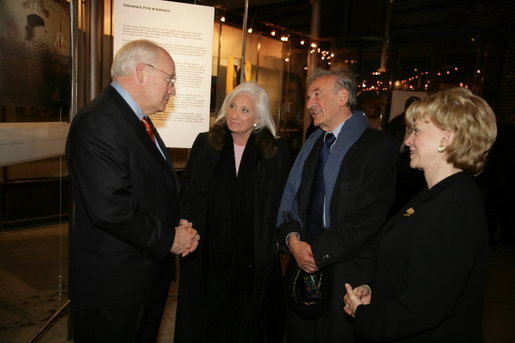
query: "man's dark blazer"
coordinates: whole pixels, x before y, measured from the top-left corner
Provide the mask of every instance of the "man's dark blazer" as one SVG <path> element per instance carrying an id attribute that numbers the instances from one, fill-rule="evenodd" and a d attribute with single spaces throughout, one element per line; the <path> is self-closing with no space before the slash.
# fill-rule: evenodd
<path id="1" fill-rule="evenodd" d="M 150 139 L 137 116 L 114 88 L 109 86 L 90 104 L 77 114 L 71 125 L 66 148 L 68 167 L 72 182 L 75 212 L 71 233 L 70 262 L 70 293 L 72 301 L 87 306 L 112 309 L 143 305 L 166 295 L 175 272 L 171 249 L 178 220 L 178 188 L 175 172 L 169 159 L 165 159 Z M 166 155 L 165 146 L 156 131 L 156 137 Z"/>
<path id="2" fill-rule="evenodd" d="M 321 320 L 331 323 L 330 327 L 342 327 L 333 333 L 328 329 L 322 340 L 329 342 L 346 339 L 351 343 L 353 338 L 352 327 L 344 325 L 349 321 L 342 309 L 343 305 L 342 298 L 345 292 L 344 283 L 349 283 L 354 286 L 369 282 L 372 274 L 375 262 L 375 250 L 378 235 L 387 215 L 394 197 L 398 148 L 393 138 L 376 130 L 368 128 L 348 151 L 343 160 L 338 174 L 330 204 L 330 227 L 326 229 L 314 240 L 310 240 L 308 235 L 296 221 L 285 222 L 279 229 L 279 240 L 284 244 L 287 235 L 292 232 L 300 232 L 301 239 L 310 243 L 317 266 L 331 274 L 332 282 L 330 301 L 330 308 Z M 311 192 L 311 185 L 316 167 L 318 152 L 322 138 L 315 146 L 305 162 L 301 185 L 297 195 L 298 208 L 304 223 Z M 322 334 L 318 329 L 318 335 Z M 300 338 L 309 334 L 303 334 Z"/>

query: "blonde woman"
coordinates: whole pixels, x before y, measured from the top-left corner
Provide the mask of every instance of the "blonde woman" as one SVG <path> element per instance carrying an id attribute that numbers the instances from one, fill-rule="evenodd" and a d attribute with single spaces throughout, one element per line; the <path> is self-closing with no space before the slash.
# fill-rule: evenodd
<path id="1" fill-rule="evenodd" d="M 380 342 L 455 342 L 482 343 L 482 299 L 484 292 L 488 238 L 487 226 L 482 201 L 473 177 L 483 170 L 487 155 L 496 137 L 496 122 L 494 114 L 486 102 L 466 88 L 454 88 L 431 95 L 412 105 L 406 113 L 407 125 L 413 130 L 405 142 L 410 151 L 410 167 L 423 170 L 427 187 L 412 200 L 394 217 L 386 225 L 379 249 L 377 269 L 372 283 L 354 288 L 346 283 L 347 294 L 344 298 L 345 312 L 355 318 L 355 327 L 360 337 Z"/>

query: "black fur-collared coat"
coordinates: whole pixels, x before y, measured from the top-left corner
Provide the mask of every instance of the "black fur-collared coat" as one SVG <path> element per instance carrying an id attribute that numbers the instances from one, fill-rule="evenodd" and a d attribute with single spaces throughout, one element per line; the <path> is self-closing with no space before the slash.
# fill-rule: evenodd
<path id="1" fill-rule="evenodd" d="M 213 342 L 254 342 L 279 340 L 282 308 L 277 243 L 275 232 L 275 221 L 282 192 L 290 167 L 289 153 L 285 142 L 274 137 L 267 129 L 252 133 L 245 147 L 238 173 L 236 174 L 232 134 L 223 126 L 216 126 L 208 132 L 199 134 L 192 147 L 184 175 L 181 196 L 181 217 L 191 221 L 201 237 L 197 250 L 185 258 L 181 258 L 179 292 L 174 341 L 178 343 Z"/>

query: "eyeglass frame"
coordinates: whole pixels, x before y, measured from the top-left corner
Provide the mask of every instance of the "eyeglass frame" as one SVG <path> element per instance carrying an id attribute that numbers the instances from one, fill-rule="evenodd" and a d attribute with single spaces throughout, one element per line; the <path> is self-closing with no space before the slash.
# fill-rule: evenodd
<path id="1" fill-rule="evenodd" d="M 169 86 L 175 86 L 176 80 L 177 82 L 177 77 L 174 75 L 172 75 L 157 67 L 149 63 L 146 63 L 146 65 L 159 71 L 167 75 L 167 82 Z"/>

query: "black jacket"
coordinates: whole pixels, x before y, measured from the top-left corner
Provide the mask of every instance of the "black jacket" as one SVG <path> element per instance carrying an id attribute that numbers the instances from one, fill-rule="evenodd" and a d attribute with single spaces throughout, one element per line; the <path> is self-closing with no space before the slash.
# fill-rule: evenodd
<path id="1" fill-rule="evenodd" d="M 354 338 L 354 332 L 342 310 L 342 298 L 345 293 L 344 282 L 354 285 L 370 282 L 375 263 L 377 240 L 393 200 L 394 194 L 398 150 L 393 138 L 386 134 L 373 129 L 367 128 L 358 140 L 353 144 L 344 157 L 335 184 L 330 205 L 331 225 L 310 243 L 316 264 L 326 275 L 330 275 L 329 307 L 321 320 L 317 321 L 317 333 L 318 341 L 336 342 L 345 340 L 352 342 Z M 305 218 L 311 191 L 311 186 L 318 156 L 317 143 L 305 162 L 301 185 L 297 195 L 298 206 L 301 218 Z M 309 241 L 306 234 L 297 221 L 289 221 L 279 227 L 279 242 L 285 246 L 286 236 L 292 232 L 300 232 L 302 240 Z M 302 321 L 292 326 L 300 326 L 306 326 Z M 313 341 L 312 337 L 306 337 L 304 341 Z"/>
<path id="2" fill-rule="evenodd" d="M 208 267 L 210 262 L 207 255 L 207 246 L 212 243 L 207 228 L 217 224 L 207 223 L 209 208 L 214 208 L 213 212 L 222 213 L 235 217 L 239 215 L 236 209 L 225 208 L 231 203 L 230 192 L 218 203 L 210 203 L 210 187 L 217 183 L 213 176 L 225 150 L 232 154 L 233 145 L 231 135 L 224 127 L 217 127 L 209 132 L 199 134 L 193 145 L 184 175 L 181 197 L 181 218 L 188 219 L 199 232 L 201 237 L 198 249 L 189 256 L 181 260 L 181 270 L 175 332 L 175 342 L 208 342 L 206 335 L 206 295 L 210 287 L 210 281 Z M 276 140 L 266 128 L 251 135 L 247 144 L 240 167 L 240 175 L 245 167 L 247 171 L 245 182 L 253 198 L 247 204 L 243 204 L 243 211 L 249 214 L 242 228 L 251 232 L 252 236 L 253 274 L 250 278 L 252 291 L 249 301 L 249 312 L 241 314 L 239 327 L 247 337 L 241 340 L 248 343 L 254 339 L 262 304 L 265 294 L 277 275 L 277 243 L 275 233 L 275 222 L 281 194 L 290 166 L 289 153 L 284 140 Z M 245 160 L 245 155 L 249 151 L 254 151 L 254 158 Z M 226 163 L 234 165 L 234 159 L 222 159 Z M 245 194 L 237 194 L 245 198 Z"/>
<path id="3" fill-rule="evenodd" d="M 114 88 L 109 87 L 74 118 L 69 132 L 66 150 L 69 171 L 73 186 L 73 196 L 75 203 L 75 215 L 71 231 L 70 264 L 70 291 L 72 301 L 88 306 L 116 309 L 144 304 L 167 294 L 174 273 L 175 263 L 170 251 L 175 233 L 174 227 L 178 225 L 178 187 L 174 170 L 169 159 L 165 159 L 148 136 L 136 115 Z M 156 131 L 155 137 L 161 145 L 162 150 L 167 151 Z"/>
<path id="4" fill-rule="evenodd" d="M 383 342 L 396 342 L 467 343 L 482 342 L 482 309 L 488 245 L 487 227 L 481 198 L 474 180 L 468 172 L 460 172 L 443 180 L 428 190 L 424 190 L 387 223 L 379 249 L 377 270 L 372 285 L 372 304 L 365 306 L 358 306 L 355 319 L 357 332 L 362 337 Z"/>

